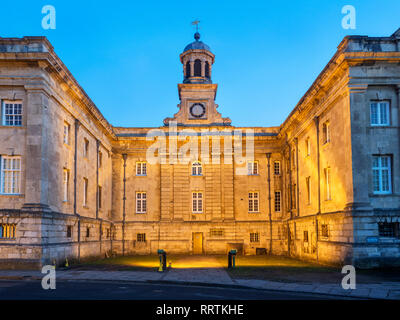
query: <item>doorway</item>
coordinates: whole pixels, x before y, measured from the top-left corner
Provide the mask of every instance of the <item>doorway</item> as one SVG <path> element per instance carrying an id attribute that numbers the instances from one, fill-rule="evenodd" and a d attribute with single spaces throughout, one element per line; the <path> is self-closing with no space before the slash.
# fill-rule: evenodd
<path id="1" fill-rule="evenodd" d="M 203 233 L 193 233 L 193 254 L 203 254 Z"/>

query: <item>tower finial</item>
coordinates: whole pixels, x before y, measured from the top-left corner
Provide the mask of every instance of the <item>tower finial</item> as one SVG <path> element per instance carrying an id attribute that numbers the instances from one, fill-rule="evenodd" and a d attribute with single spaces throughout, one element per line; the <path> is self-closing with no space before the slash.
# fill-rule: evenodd
<path id="1" fill-rule="evenodd" d="M 196 32 L 194 36 L 194 37 L 197 42 L 200 38 L 200 35 L 198 31 L 198 24 L 201 22 L 198 20 L 196 20 L 192 22 L 193 23 L 191 24 L 196 26 Z"/>

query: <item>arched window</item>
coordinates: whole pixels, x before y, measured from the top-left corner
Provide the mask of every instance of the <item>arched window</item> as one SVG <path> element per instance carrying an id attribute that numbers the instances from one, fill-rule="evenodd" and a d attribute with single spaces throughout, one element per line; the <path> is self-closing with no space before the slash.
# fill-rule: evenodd
<path id="1" fill-rule="evenodd" d="M 201 76 L 201 61 L 198 59 L 196 59 L 194 63 L 194 76 L 199 77 Z"/>
<path id="2" fill-rule="evenodd" d="M 210 78 L 210 75 L 209 70 L 210 72 L 209 68 L 209 64 L 207 60 L 205 63 L 205 76 L 206 78 Z"/>
<path id="3" fill-rule="evenodd" d="M 200 162 L 198 161 L 196 161 L 192 163 L 192 175 L 195 176 L 201 176 L 202 174 L 202 166 Z"/>
<path id="4" fill-rule="evenodd" d="M 186 64 L 186 78 L 190 77 L 191 76 L 191 72 L 190 63 L 189 60 Z"/>

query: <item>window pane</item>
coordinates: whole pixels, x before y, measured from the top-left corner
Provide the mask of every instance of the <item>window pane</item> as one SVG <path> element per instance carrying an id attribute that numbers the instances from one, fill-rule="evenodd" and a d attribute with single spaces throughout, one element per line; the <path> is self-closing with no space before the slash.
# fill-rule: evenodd
<path id="1" fill-rule="evenodd" d="M 372 103 L 371 106 L 371 124 L 378 124 L 378 118 L 377 103 Z"/>

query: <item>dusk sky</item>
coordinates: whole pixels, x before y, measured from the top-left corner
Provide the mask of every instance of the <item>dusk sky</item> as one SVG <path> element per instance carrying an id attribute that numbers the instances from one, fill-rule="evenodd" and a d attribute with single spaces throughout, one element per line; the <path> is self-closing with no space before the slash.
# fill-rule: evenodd
<path id="1" fill-rule="evenodd" d="M 219 85 L 216 101 L 223 116 L 231 118 L 233 126 L 277 126 L 281 124 L 331 58 L 345 35 L 391 36 L 400 26 L 400 0 L 322 1 L 155 1 L 55 1 L 44 1 L 8 1 L 1 4 L 0 37 L 46 36 L 54 47 L 55 51 L 110 123 L 115 126 L 141 127 L 146 126 L 161 126 L 163 119 L 177 112 L 178 97 L 177 84 L 182 82 L 183 74 L 179 56 L 185 46 L 193 41 L 194 28 L 190 23 L 196 19 L 201 21 L 199 30 L 202 41 L 209 45 L 216 58 L 213 68 L 212 80 Z M 53 5 L 56 10 L 56 30 L 43 30 L 41 23 L 44 16 L 41 12 L 43 5 Z M 343 5 L 353 5 L 356 10 L 356 29 L 342 29 Z"/>

